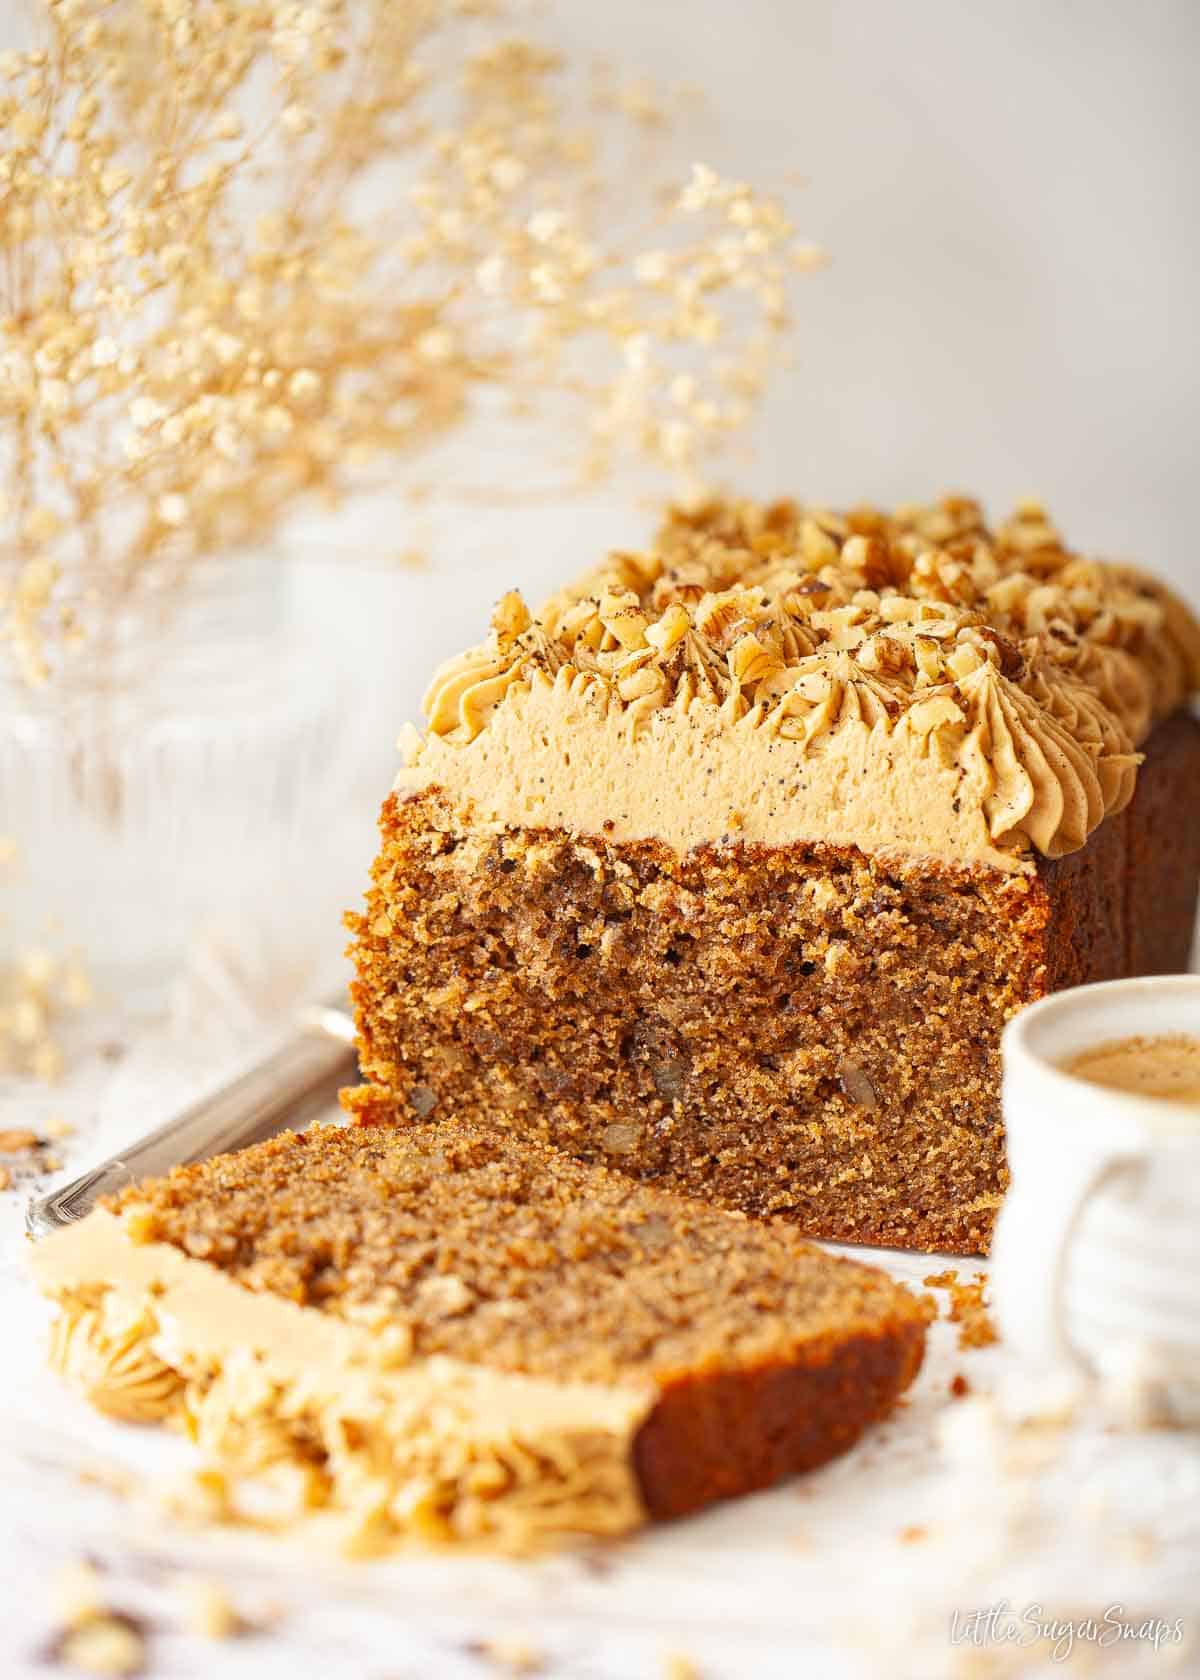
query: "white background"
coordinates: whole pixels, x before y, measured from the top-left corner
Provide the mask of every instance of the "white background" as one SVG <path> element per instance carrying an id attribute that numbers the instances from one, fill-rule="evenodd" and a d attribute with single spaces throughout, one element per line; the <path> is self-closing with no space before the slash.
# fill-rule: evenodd
<path id="1" fill-rule="evenodd" d="M 764 188 L 804 179 L 785 194 L 801 234 L 827 249 L 831 266 L 797 284 L 792 365 L 780 368 L 746 452 L 724 470 L 735 488 L 831 503 L 913 501 L 954 489 L 978 495 L 998 518 L 1023 496 L 1041 497 L 1073 547 L 1158 571 L 1200 607 L 1196 477 L 1200 462 L 1200 336 L 1196 296 L 1200 251 L 1200 3 L 1184 0 L 607 0 L 557 0 L 539 26 L 580 59 L 596 52 L 659 83 L 701 87 L 709 115 L 688 136 L 698 158 Z M 487 604 L 512 583 L 537 596 L 618 545 L 642 543 L 657 520 L 643 488 L 619 482 L 580 502 L 528 508 L 397 510 L 388 541 L 428 549 L 436 568 L 419 584 L 409 579 L 401 616 L 419 615 L 425 658 L 397 677 L 396 714 L 413 711 L 428 664 L 484 634 Z M 545 467 L 486 425 L 453 460 L 474 482 L 540 482 Z M 342 517 L 337 542 L 379 543 L 377 517 Z"/>
<path id="2" fill-rule="evenodd" d="M 1169 575 L 1200 601 L 1195 509 L 1200 373 L 1196 270 L 1200 259 L 1200 198 L 1195 171 L 1200 137 L 1200 7 L 1191 0 L 803 0 L 612 0 L 603 7 L 566 0 L 563 34 L 580 47 L 604 47 L 661 77 L 677 76 L 703 86 L 719 119 L 711 147 L 716 165 L 759 181 L 796 169 L 811 182 L 795 204 L 804 232 L 828 247 L 833 266 L 800 288 L 798 368 L 779 381 L 760 438 L 754 485 L 829 501 L 918 499 L 946 487 L 973 490 L 999 510 L 1024 493 L 1040 494 L 1076 545 L 1132 558 Z"/>

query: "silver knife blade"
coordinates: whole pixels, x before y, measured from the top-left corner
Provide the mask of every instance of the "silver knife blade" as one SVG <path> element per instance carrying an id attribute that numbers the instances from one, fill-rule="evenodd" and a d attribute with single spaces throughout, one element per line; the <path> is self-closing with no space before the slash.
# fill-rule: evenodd
<path id="1" fill-rule="evenodd" d="M 293 1032 L 270 1053 L 133 1144 L 60 1189 L 30 1201 L 26 1211 L 26 1229 L 35 1240 L 87 1216 L 100 1198 L 147 1177 L 267 1138 L 288 1126 L 298 1130 L 334 1101 L 339 1086 L 353 1080 L 357 1066 L 353 1023 L 338 999 L 303 1011 Z"/>

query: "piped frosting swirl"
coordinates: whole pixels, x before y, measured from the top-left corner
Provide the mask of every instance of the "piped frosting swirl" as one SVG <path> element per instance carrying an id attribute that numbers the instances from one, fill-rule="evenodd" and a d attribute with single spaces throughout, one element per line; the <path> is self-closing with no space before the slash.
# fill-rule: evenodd
<path id="1" fill-rule="evenodd" d="M 1158 583 L 1133 569 L 1082 558 L 1064 546 L 1040 509 L 1028 503 L 993 534 L 975 502 L 953 497 L 932 508 L 840 515 L 783 504 L 715 503 L 671 518 L 648 554 L 619 553 L 531 613 L 515 592 L 499 601 L 487 642 L 441 667 L 425 699 L 430 734 L 411 756 L 406 788 L 437 779 L 470 793 L 469 764 L 495 756 L 471 747 L 509 713 L 547 690 L 574 735 L 603 721 L 606 737 L 660 752 L 666 727 L 736 732 L 744 751 L 788 748 L 789 764 L 867 752 L 860 775 L 915 778 L 931 799 L 950 797 L 954 820 L 932 825 L 955 848 L 1019 858 L 1032 848 L 1052 858 L 1075 850 L 1133 795 L 1140 741 L 1200 684 L 1200 629 L 1187 608 Z M 836 781 L 827 767 L 809 778 L 770 834 L 846 838 L 839 820 L 818 818 L 812 803 Z M 975 800 L 987 839 L 967 841 L 962 801 Z M 523 805 L 530 820 L 540 809 L 536 797 Z M 463 776 L 448 769 L 457 754 Z"/>

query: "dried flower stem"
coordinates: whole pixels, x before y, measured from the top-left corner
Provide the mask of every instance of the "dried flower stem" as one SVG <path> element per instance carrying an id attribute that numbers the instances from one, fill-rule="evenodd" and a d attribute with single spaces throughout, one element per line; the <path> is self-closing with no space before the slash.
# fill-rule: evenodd
<path id="1" fill-rule="evenodd" d="M 489 386 L 526 408 L 554 390 L 578 402 L 587 471 L 604 472 L 627 453 L 683 470 L 700 464 L 749 414 L 785 320 L 789 276 L 807 261 L 780 206 L 701 167 L 664 205 L 646 193 L 651 236 L 623 237 L 604 179 L 614 125 L 645 135 L 663 115 L 647 90 L 595 86 L 579 120 L 574 78 L 552 50 L 505 37 L 505 5 L 465 0 L 50 0 L 40 47 L 0 54 L 0 622 L 24 678 L 42 683 L 84 642 L 102 663 L 105 630 L 131 598 L 187 575 L 200 558 L 267 537 L 303 493 L 337 496 L 371 458 L 404 461 L 464 424 Z"/>

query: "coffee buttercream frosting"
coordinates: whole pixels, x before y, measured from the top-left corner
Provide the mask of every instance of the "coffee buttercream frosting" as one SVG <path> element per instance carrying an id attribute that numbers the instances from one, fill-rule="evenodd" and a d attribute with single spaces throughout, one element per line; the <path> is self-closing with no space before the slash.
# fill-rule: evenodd
<path id="1" fill-rule="evenodd" d="M 657 838 L 680 850 L 729 838 L 767 843 L 814 840 L 1028 870 L 1035 852 L 1054 858 L 1075 850 L 1133 795 L 1141 742 L 1200 685 L 1200 627 L 1183 602 L 1136 569 L 1083 558 L 1066 548 L 1040 508 L 1029 503 L 993 532 L 974 501 L 952 497 L 931 508 L 852 512 L 720 502 L 674 513 L 647 554 L 618 553 L 531 613 L 515 592 L 498 602 L 486 642 L 441 666 L 426 696 L 427 733 L 409 732 L 398 794 L 438 787 L 472 827 L 560 827 L 620 839 Z"/>
<path id="2" fill-rule="evenodd" d="M 121 1218 L 104 1210 L 39 1242 L 31 1260 L 39 1283 L 60 1305 L 51 1340 L 51 1363 L 95 1406 L 122 1421 L 173 1425 L 195 1441 L 210 1466 L 190 1485 L 189 1500 L 199 1516 L 324 1536 L 345 1551 L 374 1554 L 409 1540 L 525 1552 L 571 1536 L 612 1536 L 637 1527 L 646 1519 L 632 1457 L 633 1439 L 655 1401 L 652 1385 L 557 1381 L 496 1370 L 445 1356 L 414 1357 L 402 1316 L 390 1310 L 337 1314 L 243 1287 L 220 1270 L 163 1242 L 147 1240 L 133 1208 Z"/>

